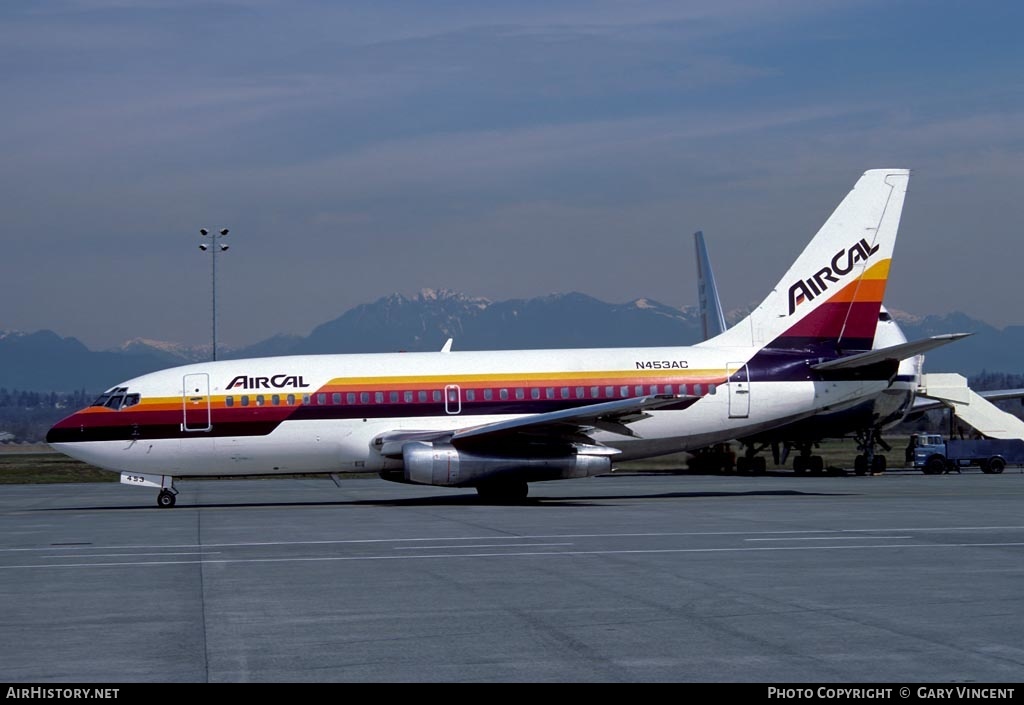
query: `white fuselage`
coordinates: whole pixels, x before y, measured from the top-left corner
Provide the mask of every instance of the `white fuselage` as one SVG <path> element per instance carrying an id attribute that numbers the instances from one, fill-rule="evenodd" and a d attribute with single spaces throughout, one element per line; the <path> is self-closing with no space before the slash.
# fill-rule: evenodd
<path id="1" fill-rule="evenodd" d="M 387 471 L 401 466 L 401 459 L 387 458 L 374 448 L 374 438 L 392 432 L 466 429 L 531 414 L 653 394 L 674 394 L 700 398 L 686 408 L 648 411 L 629 423 L 630 436 L 595 426 L 586 433 L 595 443 L 618 449 L 622 460 L 687 450 L 734 438 L 748 436 L 825 411 L 840 410 L 887 389 L 887 380 L 827 381 L 808 379 L 774 379 L 751 364 L 748 378 L 737 374 L 755 354 L 754 348 L 647 348 L 298 356 L 201 363 L 140 376 L 116 387 L 107 397 L 133 398 L 131 406 L 90 407 L 62 421 L 47 437 L 55 449 L 107 470 L 181 476 Z"/>

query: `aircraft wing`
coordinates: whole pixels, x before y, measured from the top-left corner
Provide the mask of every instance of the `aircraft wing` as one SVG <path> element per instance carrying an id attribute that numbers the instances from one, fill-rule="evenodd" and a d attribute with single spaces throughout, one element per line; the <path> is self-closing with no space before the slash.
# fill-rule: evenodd
<path id="1" fill-rule="evenodd" d="M 825 362 L 811 365 L 812 369 L 819 370 L 847 370 L 865 367 L 888 361 L 899 361 L 921 354 L 971 335 L 970 333 L 940 335 L 856 354 Z"/>
<path id="2" fill-rule="evenodd" d="M 440 441 L 456 444 L 499 439 L 507 441 L 516 435 L 535 443 L 594 442 L 586 436 L 595 430 L 603 430 L 636 437 L 628 424 L 647 417 L 646 411 L 667 408 L 682 409 L 697 401 L 699 397 L 691 395 L 649 395 L 587 405 L 551 412 L 519 416 L 508 420 L 451 430 L 411 431 L 399 431 L 383 434 L 374 440 L 374 444 L 383 455 L 390 457 L 400 457 L 404 444 L 415 441 L 435 442 Z M 606 448 L 608 455 L 618 451 Z"/>
<path id="3" fill-rule="evenodd" d="M 599 428 L 631 436 L 635 435 L 625 424 L 647 417 L 644 411 L 667 407 L 684 408 L 699 397 L 670 395 L 650 395 L 588 405 L 552 412 L 523 416 L 509 420 L 457 431 L 452 436 L 452 442 L 473 438 L 525 431 L 532 432 L 571 428 L 578 431 L 587 428 Z"/>

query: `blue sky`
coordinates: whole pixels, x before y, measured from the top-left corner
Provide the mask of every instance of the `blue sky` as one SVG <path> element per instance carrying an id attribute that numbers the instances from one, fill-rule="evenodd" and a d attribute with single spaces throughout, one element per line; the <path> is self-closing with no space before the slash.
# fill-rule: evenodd
<path id="1" fill-rule="evenodd" d="M 238 346 L 281 333 L 303 333 L 353 306 L 395 291 L 445 287 L 495 299 L 577 290 L 615 303 L 647 296 L 678 307 L 696 302 L 691 232 L 705 231 L 727 308 L 759 302 L 865 169 L 888 166 L 914 169 L 888 292 L 887 304 L 919 315 L 960 310 L 998 325 L 1024 324 L 1019 291 L 1024 173 L 1024 4 L 1012 2 L 507 2 L 202 2 L 146 0 L 7 1 L 0 6 L 0 150 L 0 220 L 5 244 L 0 266 L 0 329 L 51 329 L 103 348 L 135 336 L 202 344 L 209 336 L 209 259 L 198 251 L 198 228 L 230 227 L 231 250 L 219 261 L 220 341 Z"/>

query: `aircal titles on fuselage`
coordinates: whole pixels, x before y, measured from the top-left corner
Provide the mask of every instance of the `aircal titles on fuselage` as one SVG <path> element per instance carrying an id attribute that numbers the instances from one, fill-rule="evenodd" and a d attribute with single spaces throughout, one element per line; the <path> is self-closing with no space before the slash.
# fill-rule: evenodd
<path id="1" fill-rule="evenodd" d="M 245 389 L 298 388 L 305 388 L 310 386 L 301 375 L 292 375 L 280 374 L 271 376 L 254 376 L 240 375 L 233 378 L 226 388 L 228 390 L 236 388 Z"/>

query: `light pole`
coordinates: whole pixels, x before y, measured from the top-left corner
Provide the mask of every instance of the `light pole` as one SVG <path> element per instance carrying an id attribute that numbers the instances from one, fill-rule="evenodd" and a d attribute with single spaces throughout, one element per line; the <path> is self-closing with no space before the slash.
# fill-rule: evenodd
<path id="1" fill-rule="evenodd" d="M 218 251 L 226 252 L 230 246 L 216 242 L 218 237 L 226 237 L 230 231 L 226 228 L 222 229 L 217 234 L 211 235 L 207 229 L 203 228 L 200 231 L 202 237 L 211 237 L 211 246 L 204 243 L 199 245 L 199 249 L 204 252 L 208 250 L 212 251 L 212 360 L 216 361 L 217 357 L 217 330 L 216 307 L 216 256 Z"/>

